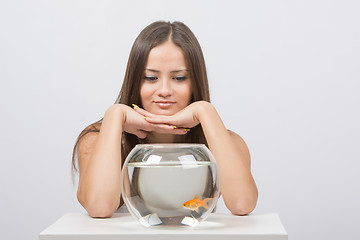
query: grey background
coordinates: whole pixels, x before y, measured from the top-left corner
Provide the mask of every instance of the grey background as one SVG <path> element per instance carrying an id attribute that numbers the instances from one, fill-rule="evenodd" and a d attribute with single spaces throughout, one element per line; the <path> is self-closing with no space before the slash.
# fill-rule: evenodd
<path id="1" fill-rule="evenodd" d="M 359 237 L 358 222 L 360 196 L 359 192 L 360 118 L 359 98 L 360 78 L 360 1 L 265 1 L 95 1 L 63 0 L 54 1 L 0 1 L 0 104 L 1 108 L 0 163 L 0 239 L 36 239 L 39 233 L 67 212 L 84 212 L 76 199 L 76 184 L 72 184 L 70 167 L 72 148 L 79 132 L 87 125 L 101 118 L 108 107 L 114 102 L 122 83 L 129 51 L 138 33 L 147 25 L 156 20 L 180 20 L 187 24 L 197 36 L 206 58 L 210 82 L 212 101 L 228 128 L 240 134 L 248 144 L 252 155 L 253 173 L 260 192 L 256 214 L 277 212 L 291 239 L 354 239 Z"/>

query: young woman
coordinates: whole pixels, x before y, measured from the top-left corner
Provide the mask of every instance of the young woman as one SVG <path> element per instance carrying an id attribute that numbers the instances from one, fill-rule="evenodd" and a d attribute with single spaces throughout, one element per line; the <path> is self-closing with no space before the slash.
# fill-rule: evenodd
<path id="1" fill-rule="evenodd" d="M 251 212 L 256 206 L 258 195 L 257 188 L 251 173 L 251 167 L 249 150 L 241 137 L 235 133 L 227 130 L 215 109 L 210 103 L 209 90 L 204 58 L 199 44 L 195 36 L 187 26 L 180 22 L 162 22 L 158 21 L 151 24 L 142 31 L 135 41 L 130 54 L 123 84 L 119 95 L 114 105 L 110 106 L 101 120 L 89 126 L 82 131 L 78 138 L 74 148 L 73 163 L 74 168 L 79 171 L 78 199 L 81 204 L 92 217 L 110 217 L 123 203 L 121 196 L 121 167 L 127 155 L 136 144 L 143 143 L 177 143 L 182 142 L 206 144 L 216 159 L 219 171 L 221 185 L 220 190 L 227 208 L 235 215 L 245 215 Z"/>

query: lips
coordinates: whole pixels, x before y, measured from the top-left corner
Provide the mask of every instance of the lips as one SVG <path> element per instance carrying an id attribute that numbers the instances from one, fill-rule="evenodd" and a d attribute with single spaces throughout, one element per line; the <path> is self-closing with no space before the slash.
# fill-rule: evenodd
<path id="1" fill-rule="evenodd" d="M 165 109 L 169 108 L 175 104 L 175 102 L 171 101 L 154 101 L 155 104 L 160 108 Z"/>

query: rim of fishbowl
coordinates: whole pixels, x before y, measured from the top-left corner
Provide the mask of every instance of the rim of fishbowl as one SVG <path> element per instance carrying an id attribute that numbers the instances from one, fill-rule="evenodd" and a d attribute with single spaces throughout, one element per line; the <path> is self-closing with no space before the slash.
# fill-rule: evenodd
<path id="1" fill-rule="evenodd" d="M 152 148 L 175 148 L 173 147 L 180 148 L 197 147 L 206 147 L 206 145 L 205 144 L 193 143 L 156 143 L 152 144 L 138 144 L 134 147 Z"/>

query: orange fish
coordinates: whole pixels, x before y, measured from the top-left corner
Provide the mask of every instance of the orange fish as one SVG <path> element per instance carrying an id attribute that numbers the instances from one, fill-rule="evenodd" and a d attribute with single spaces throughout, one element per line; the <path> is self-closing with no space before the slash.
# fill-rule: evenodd
<path id="1" fill-rule="evenodd" d="M 195 195 L 194 199 L 188 201 L 182 204 L 182 207 L 189 209 L 193 211 L 195 210 L 198 214 L 199 212 L 199 208 L 202 207 L 206 209 L 208 209 L 208 204 L 207 202 L 212 199 L 211 198 L 207 198 L 201 201 L 198 195 Z"/>

